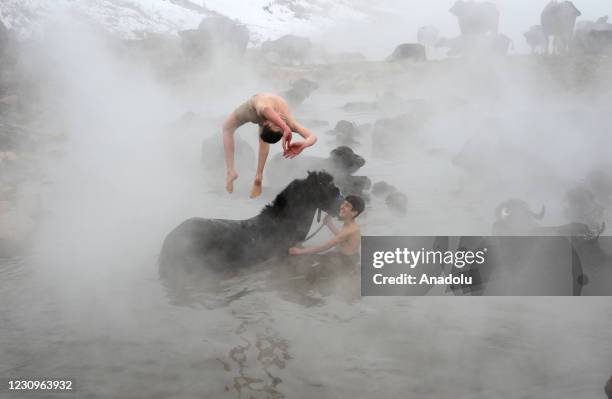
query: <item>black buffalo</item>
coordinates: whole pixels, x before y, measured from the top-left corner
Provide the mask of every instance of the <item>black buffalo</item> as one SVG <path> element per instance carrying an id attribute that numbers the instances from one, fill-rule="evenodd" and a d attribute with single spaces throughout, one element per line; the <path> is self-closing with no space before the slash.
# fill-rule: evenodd
<path id="1" fill-rule="evenodd" d="M 427 60 L 425 47 L 421 44 L 415 43 L 405 43 L 397 46 L 393 52 L 385 61 L 402 61 L 406 60 L 419 61 L 425 61 Z"/>
<path id="2" fill-rule="evenodd" d="M 593 230 L 587 224 L 575 222 L 557 226 L 540 226 L 539 221 L 544 217 L 545 211 L 544 205 L 538 213 L 531 210 L 525 201 L 518 199 L 512 199 L 499 204 L 495 211 L 496 220 L 493 225 L 492 230 L 493 234 L 499 236 L 511 236 L 516 235 L 529 236 L 533 235 L 556 236 L 567 236 L 579 238 L 589 241 L 596 240 L 605 229 L 605 224 L 602 224 L 598 230 Z"/>
<path id="3" fill-rule="evenodd" d="M 370 189 L 371 181 L 367 176 L 355 176 L 354 173 L 362 167 L 366 162 L 364 158 L 357 154 L 350 148 L 346 146 L 340 146 L 331 151 L 329 158 L 323 158 L 311 156 L 300 156 L 300 163 L 294 166 L 289 170 L 286 165 L 288 161 L 282 158 L 282 154 L 279 154 L 271 159 L 267 172 L 270 180 L 276 182 L 282 182 L 303 175 L 309 170 L 324 170 L 330 173 L 333 177 L 336 184 L 344 195 L 358 195 L 363 197 L 367 202 L 368 196 L 362 191 Z"/>
<path id="4" fill-rule="evenodd" d="M 302 104 L 311 94 L 314 91 L 319 87 L 317 83 L 307 79 L 298 79 L 297 81 L 293 82 L 290 89 L 280 94 L 288 101 L 291 106 L 298 106 Z"/>

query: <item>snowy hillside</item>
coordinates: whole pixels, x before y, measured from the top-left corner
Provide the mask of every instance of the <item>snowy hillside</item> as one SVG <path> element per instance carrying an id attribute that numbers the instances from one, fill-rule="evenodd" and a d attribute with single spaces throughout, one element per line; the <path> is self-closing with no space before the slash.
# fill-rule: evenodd
<path id="1" fill-rule="evenodd" d="M 243 23 L 250 29 L 253 43 L 290 33 L 302 35 L 310 35 L 335 23 L 366 18 L 366 12 L 371 12 L 373 7 L 363 0 L 185 0 L 1 0 L 0 5 L 0 16 L 6 25 L 22 38 L 43 34 L 47 20 L 61 16 L 69 15 L 99 26 L 112 33 L 125 38 L 136 38 L 142 36 L 143 32 L 170 33 L 197 27 L 201 20 L 211 15 L 222 14 Z"/>

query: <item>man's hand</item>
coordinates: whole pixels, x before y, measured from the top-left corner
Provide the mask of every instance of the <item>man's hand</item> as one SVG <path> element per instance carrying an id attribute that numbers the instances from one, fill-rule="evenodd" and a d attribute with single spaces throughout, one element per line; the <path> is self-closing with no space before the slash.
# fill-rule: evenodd
<path id="1" fill-rule="evenodd" d="M 298 255 L 303 253 L 303 249 L 301 248 L 296 247 L 292 247 L 290 248 L 289 249 L 289 254 L 292 255 Z"/>
<path id="2" fill-rule="evenodd" d="M 332 223 L 332 216 L 330 214 L 326 214 L 326 215 L 323 220 L 323 224 L 328 225 L 331 223 Z"/>
<path id="3" fill-rule="evenodd" d="M 282 146 L 284 154 L 286 154 L 291 144 L 292 134 L 291 129 L 287 129 L 283 131 Z"/>
<path id="4" fill-rule="evenodd" d="M 285 151 L 284 156 L 286 158 L 290 159 L 295 157 L 301 153 L 307 146 L 305 142 L 301 141 L 302 142 L 297 142 L 289 145 L 287 150 Z"/>

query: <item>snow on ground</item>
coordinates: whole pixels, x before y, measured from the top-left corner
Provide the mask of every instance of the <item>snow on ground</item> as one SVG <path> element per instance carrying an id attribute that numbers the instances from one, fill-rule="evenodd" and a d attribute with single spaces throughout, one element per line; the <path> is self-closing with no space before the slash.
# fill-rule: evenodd
<path id="1" fill-rule="evenodd" d="M 206 0 L 205 2 L 184 0 L 4 0 L 0 4 L 0 17 L 9 28 L 17 33 L 18 37 L 25 38 L 44 35 L 45 24 L 48 19 L 66 16 L 77 16 L 82 21 L 87 21 L 123 38 L 137 38 L 142 36 L 143 32 L 166 33 L 176 34 L 180 30 L 196 28 L 204 17 L 221 14 L 245 24 L 250 29 L 253 44 L 287 34 L 292 34 L 308 36 L 325 29 L 333 24 L 358 20 L 366 18 L 366 12 L 376 8 L 361 1 L 301 0 Z"/>

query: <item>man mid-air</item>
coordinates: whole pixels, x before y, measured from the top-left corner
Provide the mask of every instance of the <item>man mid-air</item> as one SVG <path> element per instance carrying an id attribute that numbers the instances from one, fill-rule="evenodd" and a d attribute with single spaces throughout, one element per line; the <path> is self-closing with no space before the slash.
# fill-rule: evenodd
<path id="1" fill-rule="evenodd" d="M 259 148 L 257 168 L 253 185 L 250 195 L 251 199 L 257 197 L 262 193 L 263 170 L 269 153 L 269 145 L 282 140 L 283 153 L 285 158 L 293 158 L 301 153 L 304 149 L 313 145 L 318 140 L 312 132 L 295 121 L 291 114 L 287 103 L 284 99 L 277 95 L 266 93 L 260 93 L 255 95 L 232 112 L 225 121 L 223 127 L 223 138 L 227 171 L 226 189 L 229 193 L 233 193 L 233 183 L 238 177 L 234 161 L 234 133 L 237 128 L 249 122 L 259 124 Z M 304 137 L 304 141 L 291 143 L 292 131 Z"/>

